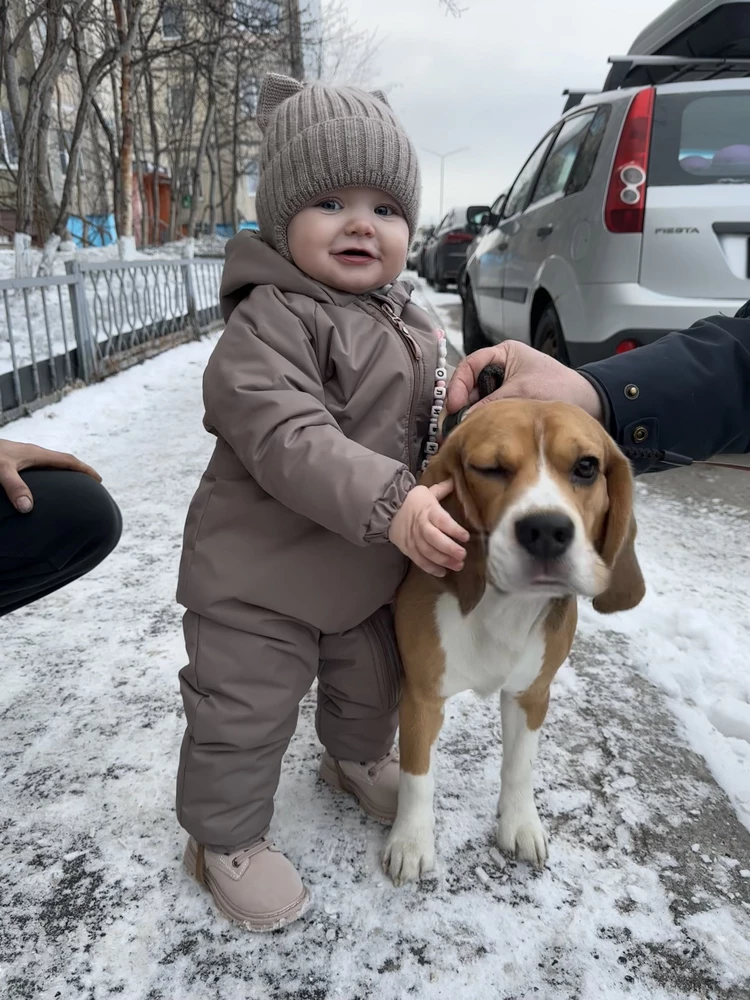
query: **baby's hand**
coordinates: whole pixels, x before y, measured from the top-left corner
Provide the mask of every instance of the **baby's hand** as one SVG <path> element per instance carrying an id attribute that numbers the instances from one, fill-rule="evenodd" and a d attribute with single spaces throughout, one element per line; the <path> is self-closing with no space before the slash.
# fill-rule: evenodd
<path id="1" fill-rule="evenodd" d="M 389 532 L 389 540 L 394 544 L 421 569 L 440 578 L 446 575 L 446 568 L 457 571 L 462 569 L 466 552 L 454 539 L 464 542 L 469 540 L 469 533 L 450 516 L 440 505 L 440 501 L 452 492 L 453 484 L 450 479 L 429 487 L 418 485 L 409 492 L 403 504 L 392 520 Z"/>

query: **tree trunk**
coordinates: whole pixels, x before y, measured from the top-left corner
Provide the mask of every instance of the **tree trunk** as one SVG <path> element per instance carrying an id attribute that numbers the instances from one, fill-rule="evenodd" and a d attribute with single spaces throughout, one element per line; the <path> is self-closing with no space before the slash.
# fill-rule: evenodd
<path id="1" fill-rule="evenodd" d="M 119 156 L 117 138 L 113 130 L 107 121 L 97 101 L 93 100 L 93 107 L 98 120 L 107 140 L 113 192 L 113 203 L 116 208 L 120 203 L 120 179 Z M 105 182 L 103 186 L 105 194 L 106 208 L 109 209 L 109 200 Z M 104 181 L 104 173 L 102 169 L 102 177 Z"/>
<path id="2" fill-rule="evenodd" d="M 18 168 L 16 178 L 16 195 L 15 218 L 16 273 L 18 277 L 30 276 L 30 256 L 29 249 L 35 210 L 35 196 L 37 192 L 39 127 L 43 104 L 63 67 L 67 55 L 65 42 L 60 43 L 60 28 L 63 0 L 47 0 L 44 48 L 38 65 L 28 84 L 28 94 L 25 111 L 23 110 L 16 64 L 16 55 L 28 31 L 23 25 L 16 39 L 9 44 L 6 34 L 4 60 L 5 76 L 10 108 L 18 138 Z M 31 25 L 27 17 L 24 25 Z"/>
<path id="3" fill-rule="evenodd" d="M 209 201 L 208 206 L 210 234 L 212 238 L 216 238 L 216 202 L 217 172 L 214 151 L 209 148 L 207 151 L 207 158 L 209 163 L 210 173 Z"/>
<path id="4" fill-rule="evenodd" d="M 195 228 L 199 210 L 198 197 L 201 180 L 201 173 L 216 108 L 216 98 L 215 73 L 221 48 L 218 42 L 215 46 L 210 65 L 206 82 L 207 88 L 207 104 L 192 172 L 191 189 L 191 205 L 187 228 L 188 238 L 195 238 Z"/>
<path id="5" fill-rule="evenodd" d="M 49 140 L 50 126 L 50 109 L 53 93 L 53 86 L 49 84 L 40 100 L 37 136 L 35 189 L 36 203 L 37 239 L 44 244 L 44 251 L 38 272 L 40 276 L 52 274 L 54 267 L 54 257 L 62 239 L 68 236 L 66 215 L 59 232 L 55 230 L 55 223 L 60 213 L 50 174 Z M 69 45 L 65 51 L 69 54 Z"/>
<path id="6" fill-rule="evenodd" d="M 224 184 L 223 168 L 221 150 L 221 145 L 219 139 L 218 119 L 215 115 L 214 122 L 214 136 L 216 155 L 218 181 L 219 201 L 221 216 L 221 224 L 226 226 L 226 194 Z"/>
<path id="7" fill-rule="evenodd" d="M 146 67 L 144 71 L 144 80 L 146 88 L 146 94 L 153 159 L 153 242 L 159 246 L 162 242 L 161 222 L 160 175 L 160 157 L 161 151 L 159 131 L 155 111 L 153 78 L 150 71 L 150 67 Z"/>
<path id="8" fill-rule="evenodd" d="M 235 85 L 233 115 L 232 144 L 232 179 L 231 202 L 231 222 L 234 235 L 239 231 L 239 219 L 237 191 L 239 175 L 244 172 L 238 163 L 240 147 L 239 141 L 240 125 L 239 119 L 240 97 L 240 80 L 241 68 L 239 64 L 235 68 Z"/>
<path id="9" fill-rule="evenodd" d="M 143 0 L 131 0 L 133 7 L 132 22 L 128 25 L 127 34 L 120 42 L 119 47 L 107 47 L 86 72 L 85 57 L 81 50 L 80 32 L 74 31 L 76 54 L 82 90 L 71 143 L 68 168 L 61 198 L 60 210 L 54 231 L 59 234 L 64 226 L 79 165 L 81 147 L 87 118 L 94 103 L 96 89 L 110 67 L 131 50 L 140 16 Z"/>
<path id="10" fill-rule="evenodd" d="M 140 228 L 140 246 L 148 245 L 150 241 L 151 216 L 146 193 L 144 167 L 145 147 L 143 129 L 143 118 L 142 109 L 138 100 L 138 94 L 135 90 L 134 95 L 136 99 L 136 116 L 138 127 L 134 139 L 134 152 L 136 164 L 136 172 L 141 209 Z"/>
<path id="11" fill-rule="evenodd" d="M 122 136 L 120 150 L 120 201 L 117 225 L 120 244 L 120 258 L 125 259 L 131 258 L 136 250 L 133 232 L 133 156 L 134 126 L 131 102 L 133 70 L 132 66 L 131 49 L 126 44 L 130 20 L 137 15 L 138 7 L 134 9 L 131 0 L 112 0 L 121 51 L 120 72 L 120 113 L 122 128 Z"/>
<path id="12" fill-rule="evenodd" d="M 290 65 L 291 75 L 298 80 L 302 81 L 305 77 L 304 54 L 300 17 L 299 0 L 287 0 L 289 25 L 288 30 Z"/>

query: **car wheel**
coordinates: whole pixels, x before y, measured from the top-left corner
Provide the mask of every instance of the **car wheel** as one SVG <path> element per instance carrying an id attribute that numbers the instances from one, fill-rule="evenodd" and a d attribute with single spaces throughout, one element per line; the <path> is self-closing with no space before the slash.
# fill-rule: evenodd
<path id="1" fill-rule="evenodd" d="M 490 345 L 490 341 L 485 336 L 481 328 L 471 288 L 467 285 L 465 291 L 465 296 L 463 300 L 462 317 L 462 328 L 464 352 L 468 355 Z"/>
<path id="2" fill-rule="evenodd" d="M 566 366 L 571 365 L 562 328 L 558 315 L 554 306 L 550 303 L 543 312 L 537 324 L 533 340 L 533 346 L 538 350 L 554 358 Z"/>

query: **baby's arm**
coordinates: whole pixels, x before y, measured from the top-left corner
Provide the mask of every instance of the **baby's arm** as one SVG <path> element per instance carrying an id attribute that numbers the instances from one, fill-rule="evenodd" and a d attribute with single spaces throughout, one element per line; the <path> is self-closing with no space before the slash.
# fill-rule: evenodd
<path id="1" fill-rule="evenodd" d="M 285 506 L 358 544 L 387 541 L 391 520 L 415 484 L 415 478 L 403 463 L 379 454 L 347 438 L 325 406 L 325 398 L 317 359 L 306 327 L 274 288 L 262 285 L 236 307 L 209 362 L 203 379 L 207 426 L 217 429 L 261 487 Z"/>

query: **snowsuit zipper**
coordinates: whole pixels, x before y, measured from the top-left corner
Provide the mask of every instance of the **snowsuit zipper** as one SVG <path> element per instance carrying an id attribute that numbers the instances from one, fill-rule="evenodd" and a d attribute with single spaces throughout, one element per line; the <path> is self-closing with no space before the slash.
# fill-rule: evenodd
<path id="1" fill-rule="evenodd" d="M 421 363 L 422 353 L 419 346 L 410 333 L 405 323 L 395 313 L 389 302 L 378 303 L 380 308 L 405 342 L 412 362 L 413 374 L 413 390 L 407 415 L 408 455 L 410 470 L 415 474 L 417 469 L 417 461 L 413 454 L 413 444 L 416 438 L 416 426 L 412 426 L 415 409 L 422 393 L 422 380 L 423 376 Z"/>

